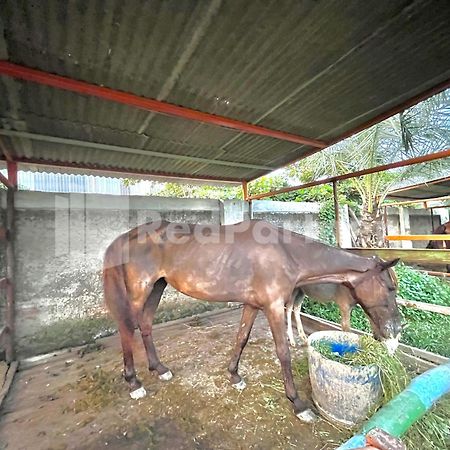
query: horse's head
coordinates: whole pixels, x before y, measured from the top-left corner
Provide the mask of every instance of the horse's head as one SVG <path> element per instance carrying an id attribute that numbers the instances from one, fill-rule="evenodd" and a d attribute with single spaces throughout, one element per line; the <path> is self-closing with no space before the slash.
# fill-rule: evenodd
<path id="1" fill-rule="evenodd" d="M 352 302 L 350 306 L 357 304 L 361 306 L 369 318 L 374 336 L 378 339 L 384 341 L 390 352 L 394 352 L 398 345 L 398 341 L 401 330 L 401 316 L 396 302 L 397 280 L 393 268 L 399 260 L 383 261 L 378 258 L 373 258 L 368 267 L 359 271 L 354 269 L 334 274 L 316 275 L 303 280 L 299 286 L 318 283 L 335 283 L 344 285 L 350 290 Z"/>
<path id="2" fill-rule="evenodd" d="M 377 259 L 375 267 L 365 272 L 351 276 L 345 285 L 349 288 L 354 298 L 367 314 L 371 323 L 375 337 L 382 340 L 397 340 L 401 331 L 401 316 L 396 302 L 397 280 L 394 272 L 392 268 L 400 260 L 384 261 Z"/>

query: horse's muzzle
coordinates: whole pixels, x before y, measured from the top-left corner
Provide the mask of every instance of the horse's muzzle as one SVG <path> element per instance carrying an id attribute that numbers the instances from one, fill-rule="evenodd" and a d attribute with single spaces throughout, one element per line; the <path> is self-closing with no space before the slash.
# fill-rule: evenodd
<path id="1" fill-rule="evenodd" d="M 385 345 L 387 349 L 389 354 L 392 355 L 395 353 L 399 345 L 400 334 L 397 334 L 397 336 L 392 338 L 384 339 L 382 341 L 384 345 Z"/>

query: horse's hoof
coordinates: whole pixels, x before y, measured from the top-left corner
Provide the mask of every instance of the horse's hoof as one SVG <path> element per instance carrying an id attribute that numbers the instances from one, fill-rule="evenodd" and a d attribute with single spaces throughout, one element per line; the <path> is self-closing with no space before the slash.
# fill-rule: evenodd
<path id="1" fill-rule="evenodd" d="M 246 387 L 246 384 L 244 380 L 242 378 L 238 383 L 232 384 L 232 387 L 239 391 L 243 391 Z"/>
<path id="2" fill-rule="evenodd" d="M 317 421 L 318 419 L 317 415 L 313 413 L 310 409 L 306 409 L 306 410 L 296 414 L 297 418 L 301 420 L 302 422 L 307 423 L 312 423 Z"/>
<path id="3" fill-rule="evenodd" d="M 168 381 L 172 379 L 173 377 L 173 375 L 171 371 L 169 369 L 168 371 L 160 375 L 159 374 L 159 379 L 163 381 Z"/>
<path id="4" fill-rule="evenodd" d="M 135 390 L 130 392 L 130 396 L 133 400 L 137 400 L 143 398 L 147 395 L 147 393 L 144 387 L 141 386 L 141 387 Z"/>

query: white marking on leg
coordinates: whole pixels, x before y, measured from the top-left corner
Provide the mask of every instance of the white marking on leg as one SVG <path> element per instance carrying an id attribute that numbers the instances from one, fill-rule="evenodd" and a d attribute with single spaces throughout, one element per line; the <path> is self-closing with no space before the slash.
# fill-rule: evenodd
<path id="1" fill-rule="evenodd" d="M 287 312 L 287 333 L 289 342 L 292 347 L 296 347 L 296 344 L 293 332 L 292 323 L 292 305 L 289 305 L 286 310 Z"/>
<path id="2" fill-rule="evenodd" d="M 130 391 L 130 396 L 133 400 L 137 400 L 143 398 L 147 395 L 147 393 L 144 387 L 141 386 L 141 387 L 131 392 Z"/>
<path id="3" fill-rule="evenodd" d="M 296 413 L 297 418 L 303 422 L 308 423 L 312 423 L 317 421 L 318 420 L 318 416 L 311 411 L 310 409 L 307 409 L 303 411 L 297 414 Z"/>
<path id="4" fill-rule="evenodd" d="M 296 322 L 298 334 L 299 334 L 300 341 L 304 344 L 307 342 L 307 337 L 304 331 L 302 323 L 300 314 L 301 310 L 302 301 L 299 301 L 294 307 L 294 314 Z"/>
<path id="5" fill-rule="evenodd" d="M 169 370 L 163 374 L 159 375 L 159 379 L 163 381 L 168 381 L 172 379 L 173 377 L 173 375 L 171 371 Z"/>
<path id="6" fill-rule="evenodd" d="M 242 391 L 246 388 L 246 384 L 244 380 L 242 378 L 238 383 L 234 384 L 232 384 L 232 387 L 238 390 L 238 391 Z"/>

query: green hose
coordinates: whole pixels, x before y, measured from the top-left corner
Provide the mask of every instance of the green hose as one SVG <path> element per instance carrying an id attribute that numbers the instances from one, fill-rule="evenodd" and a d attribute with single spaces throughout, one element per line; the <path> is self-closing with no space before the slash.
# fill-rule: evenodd
<path id="1" fill-rule="evenodd" d="M 423 416 L 433 405 L 437 400 L 450 391 L 450 362 L 430 370 L 415 378 L 408 387 L 394 398 L 382 408 L 367 422 L 363 426 L 361 432 L 339 447 L 337 450 L 349 450 L 366 446 L 366 440 L 365 435 L 374 428 L 380 428 L 395 437 L 401 437 L 409 428 L 412 424 Z"/>

